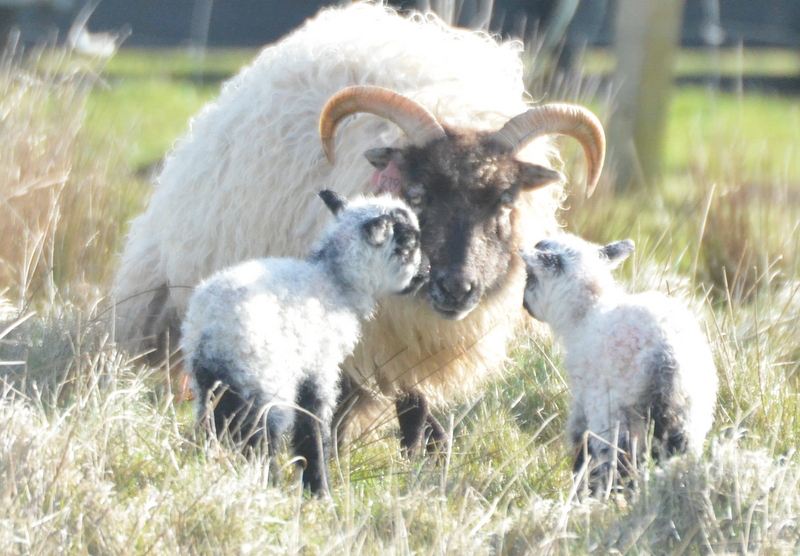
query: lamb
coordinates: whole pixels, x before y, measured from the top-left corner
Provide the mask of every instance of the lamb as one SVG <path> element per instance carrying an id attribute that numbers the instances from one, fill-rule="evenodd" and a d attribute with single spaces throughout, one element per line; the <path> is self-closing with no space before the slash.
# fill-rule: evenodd
<path id="1" fill-rule="evenodd" d="M 634 243 L 629 239 L 600 246 L 566 234 L 538 242 L 535 248 L 522 252 L 527 274 L 523 305 L 530 315 L 549 324 L 565 348 L 572 401 L 567 433 L 574 455 L 574 471 L 578 472 L 586 462 L 586 454 L 597 464 L 592 475 L 595 479 L 608 476 L 620 451 L 619 470 L 621 475 L 627 474 L 641 457 L 653 425 L 652 454 L 656 461 L 667 455 L 687 452 L 699 454 L 713 421 L 717 387 L 717 375 L 711 351 L 703 333 L 691 312 L 674 299 L 655 291 L 627 295 L 614 280 L 611 272 L 634 251 Z"/>
<path id="2" fill-rule="evenodd" d="M 183 329 L 183 338 L 198 419 L 210 423 L 219 436 L 228 431 L 236 442 L 246 448 L 256 448 L 266 435 L 273 480 L 277 473 L 275 454 L 283 433 L 292 430 L 291 444 L 296 454 L 306 459 L 302 484 L 316 494 L 326 492 L 329 481 L 326 464 L 329 454 L 331 420 L 338 394 L 339 366 L 356 346 L 362 322 L 373 316 L 377 299 L 394 294 L 412 293 L 427 278 L 427 267 L 420 250 L 418 222 L 412 211 L 402 201 L 385 196 L 369 199 L 355 199 L 348 202 L 327 189 L 319 194 L 337 218 L 329 231 L 305 260 L 269 258 L 251 261 L 223 270 L 201 284 L 191 298 Z"/>
<path id="3" fill-rule="evenodd" d="M 564 193 L 562 175 L 550 167 L 557 161 L 545 135 L 560 133 L 578 138 L 587 154 L 588 188 L 596 184 L 604 158 L 603 130 L 595 116 L 575 105 L 550 104 L 529 108 L 523 84 L 520 42 L 499 43 L 483 34 L 448 27 L 433 16 L 413 13 L 405 18 L 384 6 L 360 2 L 324 10 L 288 37 L 265 49 L 255 61 L 224 86 L 219 98 L 205 107 L 165 161 L 147 210 L 132 222 L 114 287 L 118 340 L 157 361 L 178 338 L 191 287 L 215 271 L 244 260 L 268 256 L 297 257 L 305 254 L 325 221 L 312 199 L 319 186 L 350 196 L 388 191 L 411 204 L 420 221 L 422 247 L 431 262 L 431 280 L 417 295 L 381 301 L 375 318 L 364 326 L 358 347 L 345 363 L 347 393 L 355 394 L 356 404 L 344 418 L 368 423 L 393 400 L 401 422 L 401 445 L 413 452 L 429 434 L 435 445 L 444 441 L 444 432 L 429 412 L 429 401 L 440 404 L 470 393 L 505 362 L 507 340 L 525 320 L 518 301 L 524 285 L 524 267 L 517 253 L 525 238 L 541 238 L 557 229 L 556 213 Z"/>

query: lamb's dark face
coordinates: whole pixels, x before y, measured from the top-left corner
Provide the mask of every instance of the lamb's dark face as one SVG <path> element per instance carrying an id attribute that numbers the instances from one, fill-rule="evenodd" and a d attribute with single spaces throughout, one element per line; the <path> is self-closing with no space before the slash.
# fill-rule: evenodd
<path id="1" fill-rule="evenodd" d="M 526 266 L 526 282 L 523 305 L 530 315 L 539 320 L 550 323 L 582 313 L 587 308 L 602 294 L 607 284 L 613 283 L 612 271 L 634 251 L 633 240 L 621 240 L 602 246 L 585 241 L 575 236 L 565 235 L 541 241 L 533 249 L 519 252 Z"/>
<path id="2" fill-rule="evenodd" d="M 365 154 L 376 168 L 384 171 L 391 163 L 402 176 L 400 194 L 413 209 L 420 223 L 422 249 L 430 260 L 431 272 L 427 295 L 431 306 L 442 317 L 458 321 L 472 311 L 483 298 L 502 288 L 513 265 L 520 263 L 517 257 L 518 241 L 515 226 L 515 204 L 520 191 L 534 189 L 560 179 L 560 174 L 550 169 L 516 160 L 513 155 L 503 151 L 488 134 L 449 134 L 445 137 L 435 140 L 423 147 L 410 146 L 403 149 L 375 149 Z"/>

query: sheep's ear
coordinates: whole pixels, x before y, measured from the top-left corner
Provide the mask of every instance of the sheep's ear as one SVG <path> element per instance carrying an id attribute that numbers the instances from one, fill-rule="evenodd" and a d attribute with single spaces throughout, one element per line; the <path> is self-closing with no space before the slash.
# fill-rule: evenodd
<path id="1" fill-rule="evenodd" d="M 390 224 L 390 219 L 385 214 L 371 219 L 363 224 L 363 230 L 364 236 L 368 244 L 377 247 L 383 245 L 387 240 L 389 236 Z"/>
<path id="2" fill-rule="evenodd" d="M 613 242 L 606 245 L 600 249 L 601 253 L 609 262 L 612 268 L 616 268 L 620 264 L 634 251 L 635 245 L 632 239 L 626 239 Z"/>
<path id="3" fill-rule="evenodd" d="M 334 215 L 337 215 L 346 205 L 346 199 L 334 191 L 325 189 L 319 192 L 319 196 Z"/>
<path id="4" fill-rule="evenodd" d="M 399 148 L 384 147 L 382 148 L 376 148 L 367 150 L 364 154 L 370 164 L 380 171 L 384 170 L 392 160 L 396 160 L 399 156 Z"/>
<path id="5" fill-rule="evenodd" d="M 523 190 L 534 190 L 561 180 L 563 177 L 561 173 L 541 165 L 518 161 L 519 167 L 518 181 L 519 187 Z"/>

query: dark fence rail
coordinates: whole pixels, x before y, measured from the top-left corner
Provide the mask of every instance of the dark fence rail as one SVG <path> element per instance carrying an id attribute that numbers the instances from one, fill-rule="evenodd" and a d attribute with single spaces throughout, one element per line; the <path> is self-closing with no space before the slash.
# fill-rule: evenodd
<path id="1" fill-rule="evenodd" d="M 684 46 L 725 45 L 800 47 L 800 0 L 686 0 L 682 37 Z M 336 3 L 330 0 L 217 0 L 212 2 L 207 39 L 208 46 L 246 47 L 259 46 L 273 41 L 293 29 L 323 6 Z M 192 23 L 201 0 L 101 0 L 90 19 L 88 26 L 91 31 L 115 31 L 127 26 L 133 31 L 125 44 L 131 46 L 187 46 L 192 38 Z M 16 25 L 22 29 L 24 39 L 37 40 L 58 30 L 61 36 L 65 35 L 84 0 L 0 0 L 0 32 Z M 495 0 L 490 30 L 507 35 L 517 35 L 547 28 L 558 0 Z M 581 0 L 564 38 L 569 46 L 604 46 L 611 43 L 615 0 Z M 459 0 L 463 6 L 461 24 L 467 25 L 479 2 L 485 4 L 487 0 Z M 391 3 L 401 8 L 415 7 L 415 0 L 399 0 Z"/>

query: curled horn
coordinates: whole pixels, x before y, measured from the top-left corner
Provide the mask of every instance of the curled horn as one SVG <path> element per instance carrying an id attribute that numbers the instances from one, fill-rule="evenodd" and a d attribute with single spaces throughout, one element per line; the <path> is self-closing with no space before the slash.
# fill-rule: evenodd
<path id="1" fill-rule="evenodd" d="M 320 116 L 319 131 L 324 151 L 330 163 L 334 163 L 334 139 L 339 122 L 347 116 L 361 112 L 367 112 L 388 119 L 400 127 L 414 145 L 422 145 L 435 138 L 444 136 L 445 132 L 434 116 L 425 108 L 409 98 L 388 89 L 371 86 L 355 86 L 341 90 L 328 100 Z"/>
<path id="2" fill-rule="evenodd" d="M 597 117 L 588 110 L 578 105 L 563 103 L 553 103 L 535 107 L 509 120 L 495 135 L 496 140 L 511 152 L 515 153 L 539 136 L 556 133 L 569 135 L 579 141 L 587 158 L 587 197 L 591 196 L 596 186 L 603 166 L 606 146 L 603 128 Z"/>

